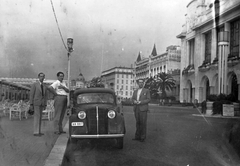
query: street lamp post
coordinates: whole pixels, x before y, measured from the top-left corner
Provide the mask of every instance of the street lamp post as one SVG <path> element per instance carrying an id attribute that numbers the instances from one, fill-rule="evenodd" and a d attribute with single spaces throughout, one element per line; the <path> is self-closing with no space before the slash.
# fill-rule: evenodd
<path id="1" fill-rule="evenodd" d="M 73 53 L 73 39 L 72 38 L 68 38 L 67 40 L 67 44 L 68 50 L 67 49 L 68 53 L 67 52 L 68 59 L 68 85 L 70 91 L 70 56 L 72 51 Z M 68 95 L 68 106 L 70 106 L 70 92 Z"/>

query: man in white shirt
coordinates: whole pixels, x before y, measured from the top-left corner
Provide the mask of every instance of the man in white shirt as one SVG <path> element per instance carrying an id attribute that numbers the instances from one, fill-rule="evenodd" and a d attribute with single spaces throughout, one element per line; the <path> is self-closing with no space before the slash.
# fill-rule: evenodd
<path id="1" fill-rule="evenodd" d="M 58 72 L 57 75 L 58 80 L 52 83 L 49 87 L 49 91 L 51 91 L 54 95 L 54 102 L 55 116 L 53 120 L 54 122 L 54 133 L 59 135 L 63 133 L 67 133 L 63 130 L 62 124 L 67 107 L 67 96 L 69 92 L 69 90 L 64 81 L 63 82 L 64 77 L 64 73 L 62 72 Z"/>
<path id="2" fill-rule="evenodd" d="M 138 82 L 139 87 L 138 89 L 134 91 L 132 98 L 133 104 L 134 104 L 133 108 L 136 121 L 136 129 L 135 138 L 132 139 L 134 140 L 138 140 L 142 142 L 144 142 L 146 138 L 147 118 L 148 104 L 150 101 L 151 100 L 150 95 L 150 91 L 147 89 L 143 88 L 144 84 L 144 83 L 143 79 L 139 79 Z"/>

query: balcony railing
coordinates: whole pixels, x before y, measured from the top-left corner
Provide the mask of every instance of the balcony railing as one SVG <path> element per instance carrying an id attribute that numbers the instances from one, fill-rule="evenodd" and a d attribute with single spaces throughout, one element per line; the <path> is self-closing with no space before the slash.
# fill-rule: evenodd
<path id="1" fill-rule="evenodd" d="M 194 65 L 195 64 L 191 64 L 189 65 L 185 68 L 183 69 L 182 74 L 183 75 L 190 75 L 194 73 L 195 72 Z"/>
<path id="2" fill-rule="evenodd" d="M 210 69 L 217 69 L 218 65 L 218 57 L 216 57 L 211 64 L 210 62 L 209 62 L 205 60 L 203 61 L 202 65 L 201 65 L 198 67 L 199 71 L 204 72 L 208 71 Z M 238 56 L 231 56 L 229 53 L 228 58 L 228 67 L 232 67 L 240 63 L 240 57 Z"/>

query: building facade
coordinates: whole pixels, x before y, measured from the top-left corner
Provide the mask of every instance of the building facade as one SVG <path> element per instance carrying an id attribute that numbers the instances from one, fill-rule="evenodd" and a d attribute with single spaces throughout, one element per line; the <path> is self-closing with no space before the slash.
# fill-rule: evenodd
<path id="1" fill-rule="evenodd" d="M 117 95 L 123 98 L 131 98 L 133 93 L 133 68 L 123 67 L 115 67 L 110 69 L 109 69 L 102 72 L 101 74 L 101 78 L 102 82 L 107 88 L 111 88 L 115 91 Z"/>
<path id="2" fill-rule="evenodd" d="M 172 45 L 166 48 L 166 52 L 165 52 L 161 54 L 157 54 L 156 48 L 155 44 L 154 46 L 151 55 L 150 54 L 148 58 L 141 57 L 141 54 L 138 55 L 137 59 L 134 64 L 134 88 L 136 85 L 136 80 L 140 79 L 144 79 L 156 76 L 159 73 L 164 72 L 172 75 L 172 76 L 176 81 L 176 85 L 172 92 L 167 92 L 168 97 L 169 96 L 174 96 L 178 101 L 179 99 L 180 85 L 180 71 L 181 51 L 180 46 Z"/>
<path id="3" fill-rule="evenodd" d="M 4 96 L 4 99 L 15 100 L 28 100 L 30 96 L 29 97 L 30 93 L 31 85 L 39 79 L 35 78 L 13 78 L 1 77 L 0 80 L 0 92 L 1 96 Z M 44 82 L 45 85 L 48 86 L 54 82 L 56 80 L 45 79 Z M 49 93 L 47 93 L 48 97 L 49 98 L 53 98 L 53 94 Z M 63 80 L 66 82 L 67 84 L 67 80 Z M 46 91 L 48 92 L 50 91 Z"/>
<path id="4" fill-rule="evenodd" d="M 207 99 L 207 96 L 211 94 L 218 94 L 222 93 L 227 94 L 234 94 L 240 100 L 240 53 L 239 55 L 240 49 L 239 45 L 240 41 L 240 33 L 239 29 L 240 25 L 240 0 L 192 0 L 187 6 L 186 20 L 183 26 L 182 31 L 177 37 L 177 38 L 181 39 L 181 64 L 180 87 L 180 102 L 201 102 Z M 222 34 L 226 34 L 223 37 Z"/>
<path id="5" fill-rule="evenodd" d="M 86 82 L 84 77 L 82 73 L 80 73 L 77 78 L 73 79 L 71 79 L 71 86 L 69 87 L 72 91 L 73 90 L 80 88 L 86 88 Z"/>
<path id="6" fill-rule="evenodd" d="M 173 46 L 173 45 L 166 48 L 166 52 L 162 54 L 158 55 L 151 54 L 149 57 L 149 65 L 150 71 L 149 75 L 153 77 L 159 73 L 163 72 L 168 73 L 174 70 L 180 69 L 181 53 L 180 46 Z"/>

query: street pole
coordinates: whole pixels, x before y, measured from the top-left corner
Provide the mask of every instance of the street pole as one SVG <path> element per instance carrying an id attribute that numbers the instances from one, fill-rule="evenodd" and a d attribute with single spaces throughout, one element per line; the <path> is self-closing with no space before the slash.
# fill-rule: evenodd
<path id="1" fill-rule="evenodd" d="M 71 53 L 69 51 L 68 53 L 68 85 L 69 91 L 71 90 L 70 87 L 70 57 Z M 67 101 L 68 105 L 67 103 L 68 108 L 70 105 L 70 92 L 68 94 L 68 103 Z"/>
<path id="2" fill-rule="evenodd" d="M 68 38 L 67 40 L 67 44 L 68 50 L 67 48 L 68 54 L 67 52 L 68 60 L 68 86 L 69 90 L 68 97 L 67 106 L 70 107 L 70 93 L 71 89 L 70 80 L 70 60 L 71 52 L 73 52 L 73 47 L 72 49 L 73 43 L 73 39 L 72 38 Z"/>

